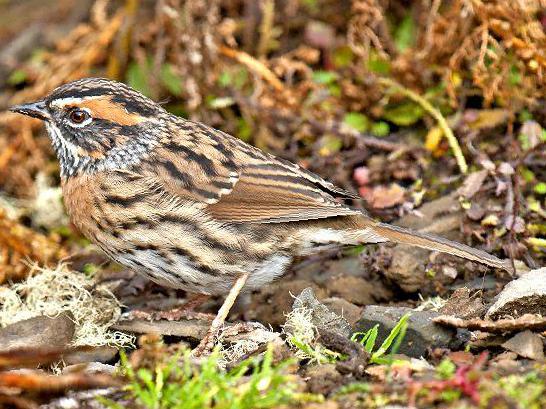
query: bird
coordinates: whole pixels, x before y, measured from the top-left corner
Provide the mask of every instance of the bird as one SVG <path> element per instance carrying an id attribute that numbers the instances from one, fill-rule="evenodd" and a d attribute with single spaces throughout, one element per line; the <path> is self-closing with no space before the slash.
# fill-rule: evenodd
<path id="1" fill-rule="evenodd" d="M 328 245 L 353 245 L 390 242 L 402 243 L 450 254 L 508 271 L 513 270 L 510 260 L 500 259 L 486 252 L 438 236 L 410 230 L 373 219 L 365 212 L 346 203 L 360 197 L 295 164 L 270 154 L 212 127 L 171 114 L 160 105 L 123 83 L 103 78 L 83 78 L 60 86 L 39 101 L 10 107 L 11 111 L 43 120 L 60 166 L 61 185 L 66 210 L 75 226 L 112 259 L 163 286 L 206 295 L 226 296 L 206 335 L 195 349 L 197 355 L 211 349 L 239 293 L 258 289 L 281 277 L 296 257 L 309 255 Z"/>

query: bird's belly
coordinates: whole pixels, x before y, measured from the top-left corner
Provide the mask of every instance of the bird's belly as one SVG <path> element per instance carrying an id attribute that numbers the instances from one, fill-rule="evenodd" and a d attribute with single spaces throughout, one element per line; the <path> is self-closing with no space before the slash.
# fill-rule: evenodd
<path id="1" fill-rule="evenodd" d="M 171 254 L 167 257 L 156 250 L 152 249 L 145 250 L 132 250 L 125 252 L 121 252 L 110 255 L 112 259 L 121 264 L 134 270 L 160 285 L 171 288 L 181 289 L 192 292 L 207 294 L 214 294 L 223 293 L 229 291 L 229 287 L 221 275 L 215 275 L 201 271 L 187 256 L 176 254 Z"/>
<path id="2" fill-rule="evenodd" d="M 178 254 L 166 254 L 155 249 L 122 251 L 113 253 L 111 248 L 106 248 L 97 243 L 113 260 L 141 274 L 160 285 L 171 288 L 175 288 L 197 293 L 216 295 L 227 294 L 241 272 L 250 272 L 249 278 L 245 286 L 245 290 L 253 290 L 261 288 L 283 275 L 292 261 L 292 257 L 285 254 L 274 254 L 262 260 L 255 260 L 238 264 L 224 265 L 218 269 L 217 274 L 203 271 L 186 256 Z"/>
<path id="3" fill-rule="evenodd" d="M 266 259 L 257 263 L 250 269 L 251 273 L 246 284 L 247 289 L 252 289 L 250 290 L 258 289 L 268 284 L 283 275 L 292 262 L 294 257 L 281 253 L 271 255 L 271 256 Z"/>

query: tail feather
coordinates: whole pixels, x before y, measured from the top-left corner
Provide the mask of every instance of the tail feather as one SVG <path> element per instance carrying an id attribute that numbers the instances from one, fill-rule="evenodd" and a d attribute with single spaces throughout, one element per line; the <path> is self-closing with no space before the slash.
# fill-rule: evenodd
<path id="1" fill-rule="evenodd" d="M 509 259 L 502 260 L 484 251 L 437 236 L 431 234 L 413 231 L 397 226 L 379 223 L 373 226 L 374 232 L 390 241 L 400 243 L 407 244 L 431 250 L 435 250 L 454 255 L 470 260 L 482 263 L 492 267 L 503 269 L 509 272 L 513 272 L 513 266 Z"/>

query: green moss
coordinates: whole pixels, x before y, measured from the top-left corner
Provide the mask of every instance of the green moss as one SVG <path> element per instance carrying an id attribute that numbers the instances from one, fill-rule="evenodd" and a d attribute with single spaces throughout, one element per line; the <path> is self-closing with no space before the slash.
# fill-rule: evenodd
<path id="1" fill-rule="evenodd" d="M 511 375 L 504 377 L 498 379 L 498 385 L 505 393 L 509 397 L 515 401 L 522 408 L 537 409 L 546 407 L 546 388 L 545 379 L 541 378 L 538 373 L 533 371 L 522 375 Z"/>

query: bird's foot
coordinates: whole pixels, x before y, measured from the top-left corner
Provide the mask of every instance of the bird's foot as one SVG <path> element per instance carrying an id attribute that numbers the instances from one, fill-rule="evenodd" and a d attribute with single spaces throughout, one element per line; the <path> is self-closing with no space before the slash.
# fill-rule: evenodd
<path id="1" fill-rule="evenodd" d="M 250 333 L 258 328 L 264 328 L 261 324 L 250 322 L 240 322 L 225 328 L 221 331 L 219 330 L 214 333 L 213 331 L 209 330 L 196 348 L 192 351 L 192 355 L 195 357 L 205 356 L 211 353 L 215 346 L 218 339 L 221 339 L 235 337 L 241 334 Z"/>

